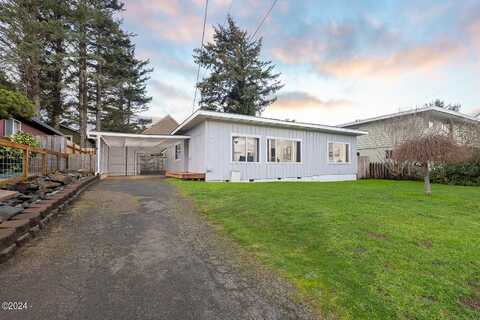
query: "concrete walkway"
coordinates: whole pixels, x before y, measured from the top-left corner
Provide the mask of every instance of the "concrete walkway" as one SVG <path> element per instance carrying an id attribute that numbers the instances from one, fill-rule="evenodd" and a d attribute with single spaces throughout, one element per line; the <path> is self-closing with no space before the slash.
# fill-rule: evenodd
<path id="1" fill-rule="evenodd" d="M 228 250 L 228 242 L 218 238 L 186 201 L 177 196 L 173 187 L 158 178 L 143 179 L 107 179 L 87 190 L 62 217 L 37 239 L 33 240 L 12 259 L 0 266 L 0 302 L 9 301 L 27 302 L 29 308 L 24 311 L 0 311 L 0 319 L 226 319 L 290 319 L 309 318 L 304 309 L 289 300 L 293 290 L 265 272 L 252 269 L 238 261 L 239 257 Z"/>

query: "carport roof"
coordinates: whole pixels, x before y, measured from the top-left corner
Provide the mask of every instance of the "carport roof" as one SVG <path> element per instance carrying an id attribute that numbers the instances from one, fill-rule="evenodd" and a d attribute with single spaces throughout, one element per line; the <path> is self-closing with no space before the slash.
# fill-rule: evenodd
<path id="1" fill-rule="evenodd" d="M 101 132 L 91 131 L 88 135 L 96 138 L 101 137 L 105 144 L 110 146 L 125 147 L 153 147 L 158 146 L 163 144 L 167 144 L 184 140 L 191 138 L 189 136 L 179 135 L 157 135 L 135 134 L 126 133 L 108 132 Z"/>

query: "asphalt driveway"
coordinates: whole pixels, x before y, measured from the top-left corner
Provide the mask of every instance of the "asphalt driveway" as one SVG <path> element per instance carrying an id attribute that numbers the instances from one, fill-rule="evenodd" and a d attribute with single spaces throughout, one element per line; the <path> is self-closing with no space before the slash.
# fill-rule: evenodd
<path id="1" fill-rule="evenodd" d="M 291 301 L 295 291 L 265 271 L 257 269 L 248 262 L 244 262 L 227 241 L 218 237 L 188 203 L 177 195 L 174 188 L 159 178 L 135 179 L 106 179 L 89 189 L 56 221 L 39 237 L 17 252 L 14 258 L 0 266 L 0 302 L 9 301 L 27 302 L 28 309 L 23 311 L 0 311 L 0 319 L 283 319 L 309 318 L 303 307 Z"/>

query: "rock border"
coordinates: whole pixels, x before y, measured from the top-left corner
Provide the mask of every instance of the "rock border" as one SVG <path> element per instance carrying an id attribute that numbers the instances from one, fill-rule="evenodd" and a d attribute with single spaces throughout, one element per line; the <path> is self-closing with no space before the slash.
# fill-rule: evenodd
<path id="1" fill-rule="evenodd" d="M 99 176 L 89 176 L 67 185 L 60 191 L 49 197 L 36 203 L 3 223 L 8 223 L 8 228 L 4 228 L 0 229 L 0 263 L 3 263 L 13 256 L 17 249 L 21 247 L 31 239 L 38 236 L 41 230 L 45 229 L 46 225 L 59 215 L 64 213 L 64 209 L 88 187 L 99 180 Z"/>

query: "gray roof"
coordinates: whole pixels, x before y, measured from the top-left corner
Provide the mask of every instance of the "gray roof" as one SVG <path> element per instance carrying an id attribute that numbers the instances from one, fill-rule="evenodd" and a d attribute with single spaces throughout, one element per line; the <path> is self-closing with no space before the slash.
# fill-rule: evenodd
<path id="1" fill-rule="evenodd" d="M 143 134 L 156 135 L 166 135 L 171 133 L 178 125 L 177 121 L 174 119 L 169 115 L 168 115 L 163 118 L 148 128 L 143 131 Z"/>
<path id="2" fill-rule="evenodd" d="M 339 127 L 350 127 L 358 125 L 392 118 L 402 116 L 426 112 L 430 111 L 437 112 L 450 116 L 465 120 L 471 122 L 480 122 L 480 118 L 462 113 L 450 110 L 444 108 L 434 107 L 425 107 L 421 108 L 417 108 L 390 114 L 359 120 L 339 125 Z"/>

